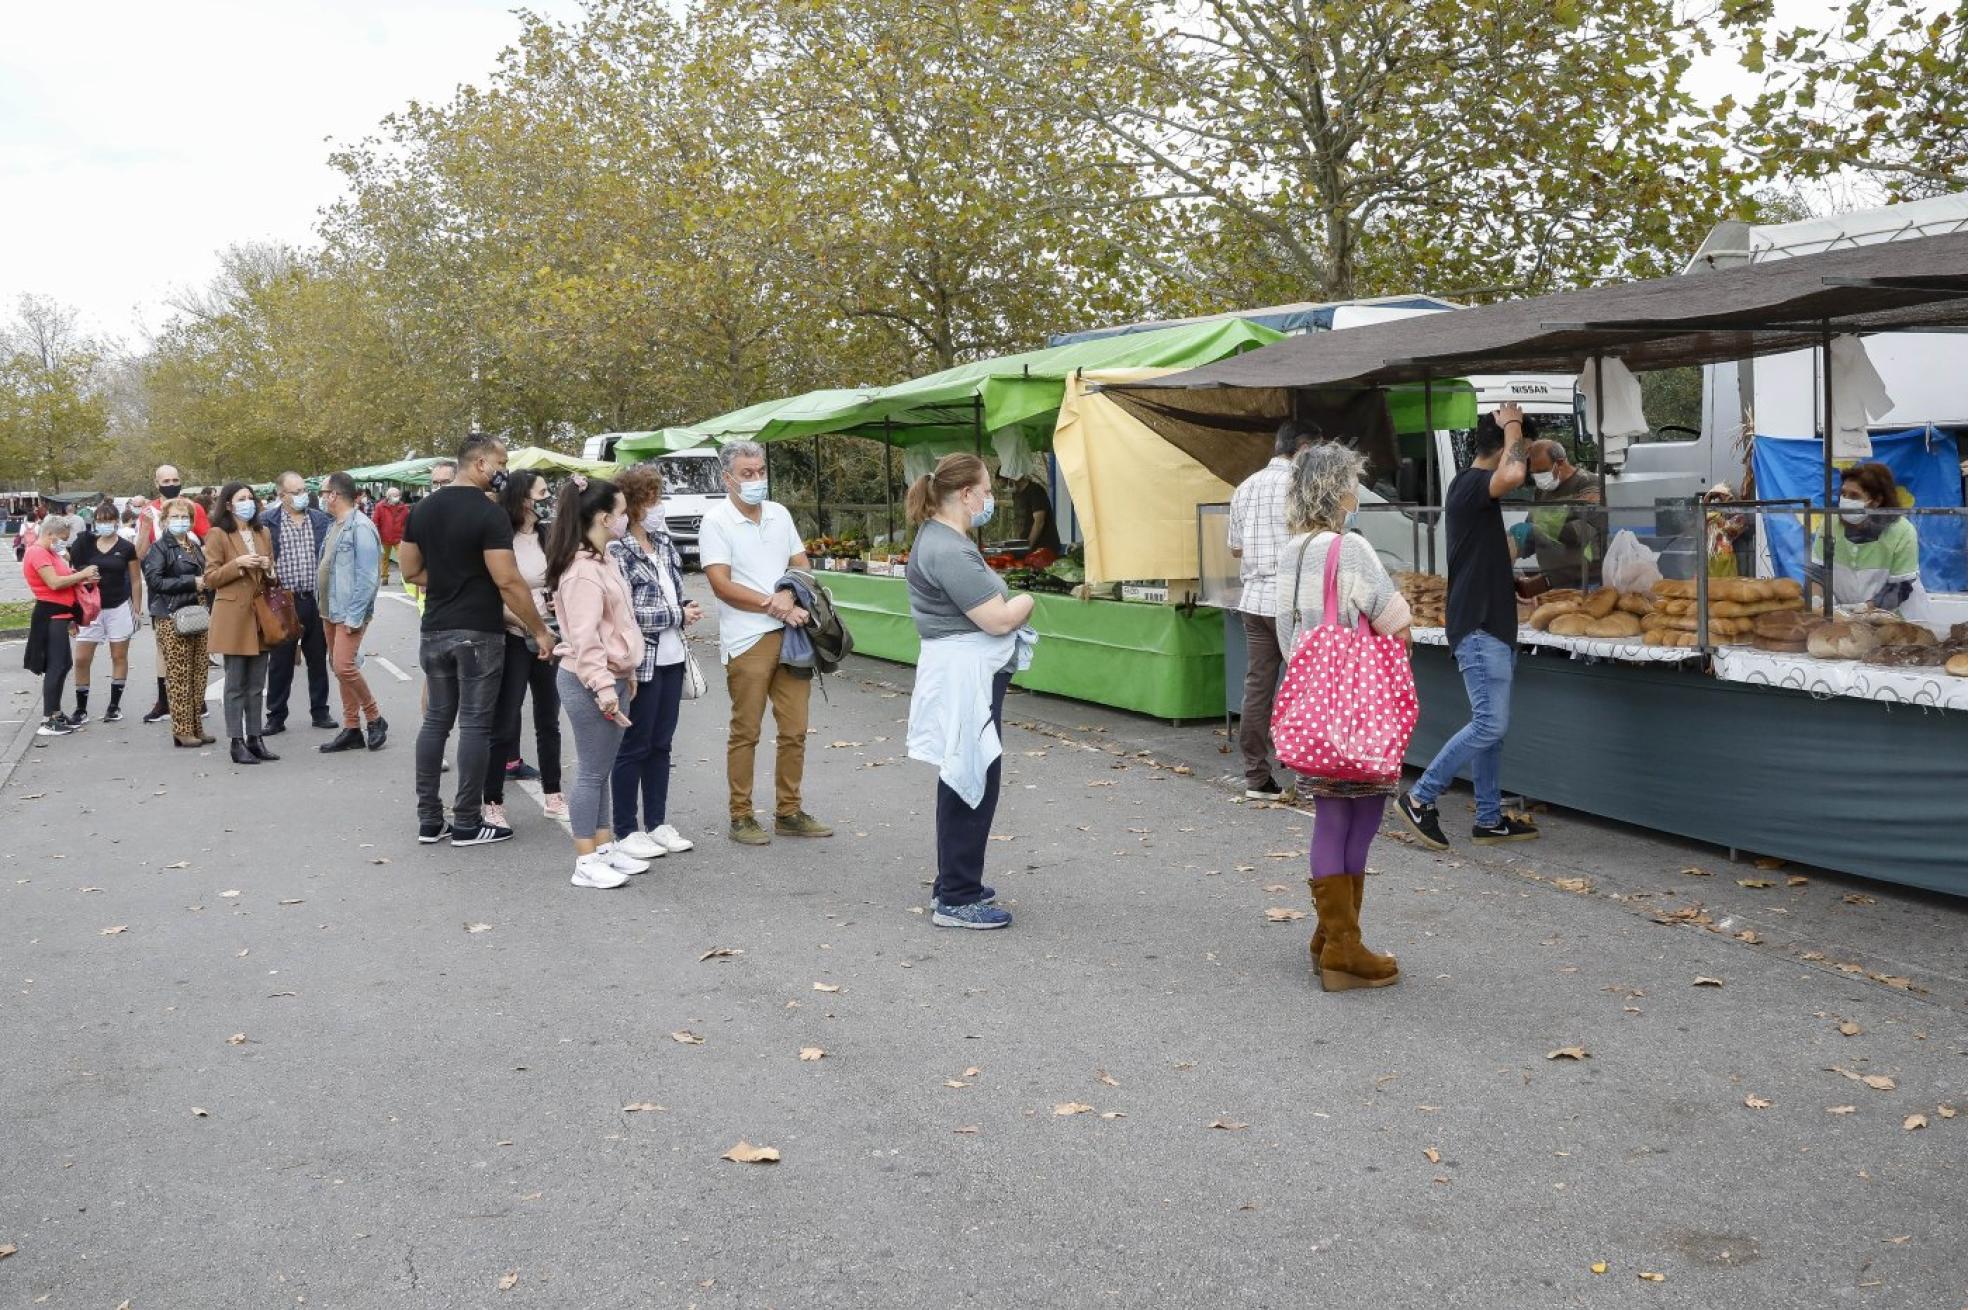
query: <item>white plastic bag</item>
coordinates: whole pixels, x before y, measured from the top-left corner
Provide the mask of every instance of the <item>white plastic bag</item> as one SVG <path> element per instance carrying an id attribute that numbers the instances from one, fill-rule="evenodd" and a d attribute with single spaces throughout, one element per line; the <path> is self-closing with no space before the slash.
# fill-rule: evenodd
<path id="1" fill-rule="evenodd" d="M 1663 577 L 1658 565 L 1659 554 L 1645 547 L 1631 530 L 1622 530 L 1612 539 L 1603 567 L 1604 584 L 1622 592 L 1640 592 L 1648 590 Z"/>

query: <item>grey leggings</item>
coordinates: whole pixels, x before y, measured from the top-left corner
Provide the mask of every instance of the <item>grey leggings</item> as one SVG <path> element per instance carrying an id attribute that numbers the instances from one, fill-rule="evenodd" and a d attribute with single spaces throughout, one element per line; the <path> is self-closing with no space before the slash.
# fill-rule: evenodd
<path id="1" fill-rule="evenodd" d="M 562 705 L 570 722 L 576 758 L 573 784 L 567 794 L 571 834 L 579 840 L 592 840 L 600 829 L 612 828 L 610 778 L 626 729 L 601 715 L 594 695 L 565 663 L 557 670 L 556 681 Z M 627 701 L 628 684 L 618 679 L 616 688 L 618 703 Z"/>
<path id="2" fill-rule="evenodd" d="M 269 659 L 265 652 L 258 655 L 248 656 L 228 654 L 224 656 L 224 714 L 228 736 L 234 739 L 258 737 L 262 734 L 265 691 Z"/>

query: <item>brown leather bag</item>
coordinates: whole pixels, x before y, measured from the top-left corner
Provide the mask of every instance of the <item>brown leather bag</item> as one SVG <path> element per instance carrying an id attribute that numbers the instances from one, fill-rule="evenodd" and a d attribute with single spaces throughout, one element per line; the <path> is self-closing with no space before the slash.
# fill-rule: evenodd
<path id="1" fill-rule="evenodd" d="M 275 581 L 268 579 L 263 581 L 253 604 L 253 613 L 262 644 L 269 649 L 284 645 L 297 639 L 301 635 L 302 627 L 295 602 L 288 590 Z"/>

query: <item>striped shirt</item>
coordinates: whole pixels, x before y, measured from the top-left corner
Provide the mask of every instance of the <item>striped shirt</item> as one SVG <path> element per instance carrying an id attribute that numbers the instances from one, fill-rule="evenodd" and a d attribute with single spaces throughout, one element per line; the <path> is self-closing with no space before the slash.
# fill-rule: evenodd
<path id="1" fill-rule="evenodd" d="M 1240 612 L 1263 617 L 1277 616 L 1277 576 L 1282 550 L 1289 537 L 1285 522 L 1285 502 L 1292 475 L 1292 460 L 1275 455 L 1268 464 L 1238 485 L 1231 502 L 1227 545 L 1240 553 L 1241 598 L 1237 607 Z"/>

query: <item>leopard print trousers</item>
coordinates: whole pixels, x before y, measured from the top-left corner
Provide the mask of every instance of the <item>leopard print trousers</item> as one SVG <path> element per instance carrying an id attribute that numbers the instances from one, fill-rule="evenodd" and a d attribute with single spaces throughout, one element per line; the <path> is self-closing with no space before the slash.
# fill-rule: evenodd
<path id="1" fill-rule="evenodd" d="M 157 618 L 153 625 L 160 664 L 164 673 L 174 736 L 188 740 L 202 736 L 202 717 L 204 713 L 206 676 L 208 667 L 207 634 L 179 636 L 170 618 Z"/>

